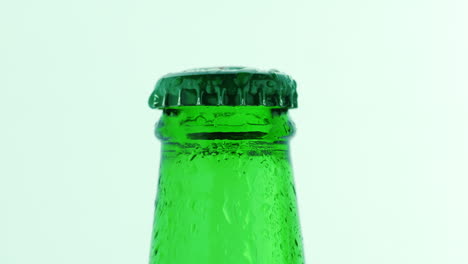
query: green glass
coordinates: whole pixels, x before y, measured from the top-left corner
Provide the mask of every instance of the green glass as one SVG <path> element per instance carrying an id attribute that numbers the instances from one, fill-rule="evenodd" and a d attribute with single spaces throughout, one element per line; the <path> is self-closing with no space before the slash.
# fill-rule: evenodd
<path id="1" fill-rule="evenodd" d="M 174 103 L 175 106 L 162 105 L 163 113 L 156 127 L 156 135 L 162 142 L 162 157 L 161 161 L 150 257 L 150 264 L 295 264 L 304 263 L 301 236 L 294 184 L 289 156 L 289 147 L 288 142 L 294 131 L 294 124 L 289 120 L 287 107 L 258 105 L 195 105 L 190 106 Z M 165 96 L 164 92 L 159 98 Z"/>

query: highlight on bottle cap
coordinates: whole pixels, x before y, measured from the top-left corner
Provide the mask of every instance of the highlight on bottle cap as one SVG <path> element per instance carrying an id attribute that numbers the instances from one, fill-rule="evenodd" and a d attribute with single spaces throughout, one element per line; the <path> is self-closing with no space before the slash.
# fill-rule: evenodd
<path id="1" fill-rule="evenodd" d="M 296 82 L 288 75 L 277 70 L 262 70 L 246 67 L 230 67 L 214 67 L 190 69 L 182 72 L 165 74 L 156 84 L 154 90 L 149 99 L 149 106 L 154 109 L 182 106 L 265 106 L 275 108 L 297 108 L 297 101 Z"/>

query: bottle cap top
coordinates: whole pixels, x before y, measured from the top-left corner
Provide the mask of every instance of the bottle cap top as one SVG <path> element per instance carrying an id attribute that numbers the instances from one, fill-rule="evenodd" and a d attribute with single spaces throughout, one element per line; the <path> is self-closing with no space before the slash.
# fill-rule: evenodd
<path id="1" fill-rule="evenodd" d="M 276 70 L 266 70 L 268 71 L 245 67 L 212 67 L 208 68 L 202 68 L 192 69 L 176 73 L 167 74 L 158 81 L 149 99 L 149 106 L 152 108 L 163 108 L 181 106 L 194 106 L 198 105 L 213 106 L 264 106 L 282 108 L 297 108 L 297 103 L 296 82 L 289 76 Z"/>

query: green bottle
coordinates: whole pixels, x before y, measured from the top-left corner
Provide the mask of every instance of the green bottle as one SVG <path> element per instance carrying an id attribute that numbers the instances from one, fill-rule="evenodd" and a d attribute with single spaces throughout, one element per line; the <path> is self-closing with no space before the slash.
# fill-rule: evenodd
<path id="1" fill-rule="evenodd" d="M 294 183 L 288 150 L 288 142 L 294 131 L 294 127 L 288 116 L 288 109 L 297 107 L 296 82 L 287 75 L 274 70 L 264 71 L 242 67 L 218 67 L 197 69 L 166 75 L 159 80 L 149 100 L 150 107 L 164 110 L 162 116 L 156 127 L 156 135 L 163 142 L 150 257 L 150 264 L 298 264 L 304 262 Z"/>

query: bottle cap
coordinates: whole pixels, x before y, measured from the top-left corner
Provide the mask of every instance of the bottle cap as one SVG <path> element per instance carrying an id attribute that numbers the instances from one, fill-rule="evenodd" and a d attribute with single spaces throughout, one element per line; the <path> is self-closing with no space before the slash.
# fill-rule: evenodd
<path id="1" fill-rule="evenodd" d="M 290 76 L 275 70 L 261 70 L 253 68 L 243 67 L 211 67 L 209 68 L 202 68 L 192 69 L 176 73 L 167 74 L 158 80 L 152 93 L 149 99 L 149 106 L 152 108 L 164 108 L 182 106 L 195 106 L 199 105 L 208 106 L 265 106 L 277 108 L 297 108 L 297 100 L 296 83 Z"/>

